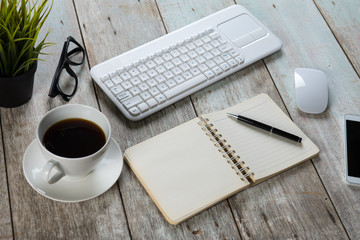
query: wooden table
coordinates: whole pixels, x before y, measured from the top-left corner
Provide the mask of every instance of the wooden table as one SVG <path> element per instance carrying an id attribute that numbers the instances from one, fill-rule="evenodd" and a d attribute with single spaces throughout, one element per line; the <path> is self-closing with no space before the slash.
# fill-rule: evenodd
<path id="1" fill-rule="evenodd" d="M 54 6 L 43 32 L 50 26 L 52 30 L 48 40 L 58 44 L 46 50 L 55 54 L 42 57 L 47 61 L 39 63 L 32 100 L 21 107 L 10 109 L 0 108 L 1 117 L 0 160 L 0 239 L 214 239 L 360 239 L 360 188 L 346 185 L 344 170 L 343 117 L 345 113 L 360 114 L 360 19 L 359 14 L 360 2 L 352 0 L 307 0 L 297 1 L 279 0 L 269 1 L 265 0 L 239 1 L 235 3 L 245 6 L 283 41 L 282 50 L 212 85 L 141 121 L 135 122 L 128 121 L 93 81 L 88 73 L 90 67 L 233 4 L 232 0 L 210 0 L 188 1 L 164 0 L 151 1 L 109 0 L 84 1 L 79 0 L 54 1 Z M 114 139 L 118 142 L 122 150 L 200 115 L 225 108 L 261 93 L 267 93 L 315 143 L 321 150 L 319 156 L 272 179 L 241 192 L 177 226 L 167 223 L 132 172 L 126 164 L 118 181 L 110 190 L 96 198 L 81 203 L 63 203 L 50 200 L 35 192 L 26 181 L 22 169 L 22 160 L 25 150 L 35 137 L 35 131 L 41 117 L 52 108 L 66 103 L 59 97 L 51 100 L 47 95 L 63 43 L 68 35 L 72 35 L 86 47 L 88 60 L 78 72 L 80 81 L 79 90 L 71 102 L 89 105 L 100 109 L 111 121 Z M 305 114 L 296 109 L 293 72 L 296 67 L 308 67 L 323 70 L 328 77 L 329 89 L 329 107 L 324 113 L 317 115 Z"/>

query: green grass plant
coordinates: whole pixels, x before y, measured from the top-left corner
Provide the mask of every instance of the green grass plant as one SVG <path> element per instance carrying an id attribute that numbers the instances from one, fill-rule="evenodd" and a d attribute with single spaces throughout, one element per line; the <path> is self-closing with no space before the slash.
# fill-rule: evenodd
<path id="1" fill-rule="evenodd" d="M 42 0 L 41 2 L 29 0 L 1 0 L 0 5 L 0 77 L 13 77 L 28 71 L 37 60 L 42 60 L 38 58 L 39 54 L 47 54 L 41 51 L 53 43 L 45 42 L 50 30 L 48 30 L 44 37 L 38 41 L 39 33 L 52 8 L 52 4 L 48 5 L 49 0 Z"/>

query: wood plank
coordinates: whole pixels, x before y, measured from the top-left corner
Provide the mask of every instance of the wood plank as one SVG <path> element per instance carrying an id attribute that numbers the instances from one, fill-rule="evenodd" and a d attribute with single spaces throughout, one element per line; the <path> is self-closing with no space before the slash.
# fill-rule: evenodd
<path id="1" fill-rule="evenodd" d="M 355 114 L 360 114 L 360 102 L 359 98 L 360 84 L 357 75 L 317 8 L 312 1 L 293 2 L 278 0 L 270 3 L 266 1 L 249 2 L 239 1 L 245 5 L 259 17 L 283 40 L 284 45 L 281 55 L 275 60 L 271 57 L 265 61 L 277 87 L 294 121 L 320 148 L 320 155 L 312 161 L 330 198 L 322 200 L 326 202 L 330 200 L 334 205 L 337 212 L 330 211 L 329 215 L 337 226 L 339 223 L 337 214 L 351 239 L 360 239 L 360 234 L 358 230 L 360 210 L 359 205 L 360 189 L 346 185 L 344 178 L 345 173 L 344 166 L 343 121 L 343 114 L 351 112 Z M 296 67 L 309 67 L 324 71 L 328 78 L 329 92 L 329 107 L 324 113 L 317 115 L 305 114 L 296 108 L 294 86 L 293 72 Z M 342 231 L 330 231 L 326 228 L 323 232 L 334 233 L 333 238 L 338 239 L 337 234 L 343 235 Z M 310 184 L 304 187 L 312 189 L 317 185 Z M 349 3 L 346 9 L 355 7 Z M 329 208 L 325 204 L 326 208 L 326 213 Z M 314 217 L 311 222 L 317 221 Z"/>
<path id="2" fill-rule="evenodd" d="M 292 238 L 316 239 L 323 238 L 346 238 L 346 235 L 324 188 L 312 164 L 308 162 L 294 169 L 252 188 L 246 190 L 229 199 L 231 207 L 241 233 L 241 237 L 245 239 L 253 238 L 260 239 L 275 238 L 273 239 Z M 203 90 L 193 94 L 192 98 L 197 112 L 203 114 L 225 108 L 263 92 L 269 94 L 285 112 L 285 107 L 264 64 L 261 61 Z M 160 11 L 165 22 L 170 18 L 180 19 L 183 13 L 172 6 L 176 3 L 167 1 L 158 1 Z M 267 65 L 277 61 L 282 58 L 282 53 L 278 53 L 266 59 Z M 197 9 L 204 9 L 200 6 L 208 5 L 208 2 L 197 1 Z M 163 4 L 173 11 L 167 14 L 162 12 Z M 257 7 L 270 4 L 254 1 L 253 5 Z M 178 27 L 176 21 L 173 25 L 167 24 L 170 31 Z M 260 15 L 260 20 L 266 24 L 266 20 Z M 281 30 L 280 26 L 276 26 L 277 30 Z M 246 2 L 244 6 L 251 5 Z M 251 11 L 257 16 L 256 11 Z"/>
<path id="3" fill-rule="evenodd" d="M 0 219 L 0 239 L 13 239 L 12 226 L 12 221 L 10 209 L 8 186 L 5 157 L 3 149 L 3 142 L 1 137 L 0 140 L 0 194 L 0 213 L 1 211 Z M 0 125 L 1 127 L 1 107 L 0 109 Z M 0 127 L 0 136 L 2 136 L 2 128 Z"/>
<path id="4" fill-rule="evenodd" d="M 5 150 L 5 156 L 7 164 L 9 179 L 9 184 L 15 237 L 26 239 L 54 239 L 58 238 L 67 239 L 87 238 L 92 239 L 106 238 L 111 239 L 126 239 L 130 238 L 122 203 L 116 183 L 109 191 L 97 198 L 82 203 L 63 203 L 50 200 L 40 195 L 31 188 L 24 178 L 22 167 L 22 158 L 27 147 L 34 139 L 37 125 L 42 116 L 50 109 L 60 105 L 67 104 L 59 97 L 50 100 L 47 95 L 63 44 L 67 36 L 71 35 L 81 43 L 81 37 L 72 0 L 66 1 L 54 1 L 53 9 L 46 23 L 43 34 L 50 25 L 52 30 L 48 40 L 56 43 L 57 45 L 48 49 L 53 55 L 42 57 L 47 61 L 39 63 L 36 75 L 33 98 L 30 102 L 20 107 L 12 109 L 1 109 Z M 77 93 L 70 103 L 79 103 L 97 107 L 97 104 L 91 79 L 89 75 L 87 62 L 78 68 L 74 68 L 78 75 L 79 81 L 79 88 Z"/>
<path id="5" fill-rule="evenodd" d="M 165 30 L 156 6 L 155 1 L 110 1 L 96 1 L 90 3 L 82 1 L 76 1 L 80 21 L 89 55 L 90 66 L 94 65 L 165 34 Z M 239 236 L 231 212 L 226 202 L 175 227 L 167 223 L 129 168 L 126 166 L 119 181 L 121 192 L 132 237 L 136 239 L 190 239 L 199 238 L 210 239 L 231 238 L 236 240 Z M 195 113 L 188 97 L 140 122 L 131 122 L 126 120 L 97 86 L 97 91 L 101 108 L 110 118 L 114 129 L 114 135 L 123 150 L 128 147 L 180 124 L 195 117 Z M 217 5 L 216 1 L 210 1 L 203 7 L 209 12 L 216 10 L 211 7 Z M 176 3 L 175 10 L 183 11 L 179 6 L 184 3 Z M 201 15 L 195 12 L 194 16 L 200 19 Z M 101 13 L 97 10 L 101 8 Z M 98 27 L 89 27 L 94 25 Z M 188 13 L 184 12 L 184 16 Z M 172 18 L 176 21 L 180 20 Z"/>
<path id="6" fill-rule="evenodd" d="M 336 38 L 338 42 L 346 54 L 348 58 L 354 67 L 358 75 L 360 75 L 360 61 L 359 57 L 360 51 L 360 19 L 359 15 L 360 3 L 359 1 L 353 1 L 349 0 L 345 1 L 334 1 L 314 0 L 315 3 L 329 26 L 329 27 Z"/>

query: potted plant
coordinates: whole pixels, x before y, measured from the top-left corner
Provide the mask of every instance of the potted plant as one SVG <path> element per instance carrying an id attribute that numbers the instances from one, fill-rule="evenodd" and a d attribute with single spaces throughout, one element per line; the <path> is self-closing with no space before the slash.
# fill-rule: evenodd
<path id="1" fill-rule="evenodd" d="M 0 5 L 0 106 L 5 107 L 17 107 L 29 101 L 32 97 L 34 77 L 37 68 L 38 54 L 45 54 L 41 50 L 52 44 L 44 42 L 50 31 L 47 32 L 43 38 L 38 41 L 39 33 L 44 23 L 50 12 L 52 5 L 47 6 L 48 0 L 44 0 L 40 2 L 29 0 L 1 0 Z"/>

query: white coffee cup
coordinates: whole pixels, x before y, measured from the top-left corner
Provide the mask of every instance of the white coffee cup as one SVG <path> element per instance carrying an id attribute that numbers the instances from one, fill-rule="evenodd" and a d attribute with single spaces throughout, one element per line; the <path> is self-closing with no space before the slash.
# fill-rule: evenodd
<path id="1" fill-rule="evenodd" d="M 49 184 L 53 184 L 65 176 L 69 178 L 80 178 L 85 176 L 95 169 L 101 160 L 101 155 L 105 152 L 109 145 L 111 138 L 111 128 L 110 123 L 106 116 L 96 109 L 85 105 L 75 104 L 67 104 L 53 109 L 44 115 L 39 124 L 37 129 L 36 136 L 37 141 L 42 153 L 46 160 L 44 166 L 41 171 L 45 179 Z M 43 138 L 47 130 L 56 123 L 66 119 L 73 119 L 76 118 L 84 119 L 92 122 L 101 128 L 105 135 L 106 141 L 104 145 L 96 152 L 87 156 L 75 158 L 71 158 L 59 156 L 49 151 L 43 144 Z"/>

